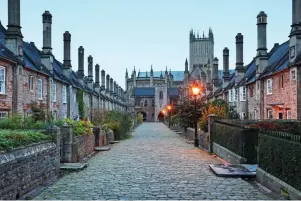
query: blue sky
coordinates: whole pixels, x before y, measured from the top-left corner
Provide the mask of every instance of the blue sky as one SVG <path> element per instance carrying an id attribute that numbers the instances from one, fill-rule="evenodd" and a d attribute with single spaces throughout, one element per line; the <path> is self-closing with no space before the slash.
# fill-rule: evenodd
<path id="1" fill-rule="evenodd" d="M 21 0 L 21 26 L 25 41 L 33 41 L 38 48 L 42 48 L 42 14 L 45 10 L 49 10 L 53 16 L 52 37 L 52 44 L 55 57 L 59 60 L 63 61 L 63 32 L 68 31 L 72 34 L 71 55 L 73 70 L 77 70 L 78 62 L 77 49 L 81 44 L 85 49 L 85 70 L 87 74 L 87 57 L 91 54 L 94 58 L 94 65 L 97 63 L 123 87 L 126 67 L 131 72 L 134 66 L 142 71 L 149 71 L 152 64 L 155 71 L 164 70 L 165 66 L 174 70 L 184 70 L 184 63 L 189 54 L 189 32 L 191 28 L 207 34 L 210 26 L 213 30 L 215 41 L 215 55 L 220 61 L 219 69 L 222 69 L 222 49 L 227 46 L 230 50 L 230 68 L 235 68 L 235 35 L 240 32 L 244 35 L 244 63 L 248 64 L 256 54 L 257 42 L 256 15 L 262 10 L 268 14 L 268 23 L 267 38 L 269 51 L 275 43 L 281 43 L 287 41 L 289 36 L 292 15 L 291 6 L 291 0 L 188 0 L 154 0 L 150 1 L 134 0 L 50 0 Z M 3 25 L 7 26 L 7 0 L 0 0 L 0 19 Z"/>

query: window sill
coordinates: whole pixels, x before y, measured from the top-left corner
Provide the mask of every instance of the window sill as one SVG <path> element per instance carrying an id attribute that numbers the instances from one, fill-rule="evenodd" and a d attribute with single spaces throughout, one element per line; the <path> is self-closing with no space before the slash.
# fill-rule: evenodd
<path id="1" fill-rule="evenodd" d="M 38 98 L 38 100 L 43 101 L 43 98 Z"/>
<path id="2" fill-rule="evenodd" d="M 268 93 L 265 95 L 272 95 L 272 93 Z"/>
<path id="3" fill-rule="evenodd" d="M 68 104 L 65 102 L 63 102 L 63 104 Z"/>

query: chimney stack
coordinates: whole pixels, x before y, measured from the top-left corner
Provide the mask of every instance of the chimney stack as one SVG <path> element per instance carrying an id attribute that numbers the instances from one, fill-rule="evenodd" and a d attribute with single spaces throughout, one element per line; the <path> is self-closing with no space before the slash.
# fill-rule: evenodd
<path id="1" fill-rule="evenodd" d="M 243 35 L 240 33 L 238 33 L 236 37 L 236 70 L 235 68 L 236 76 L 236 83 L 237 83 L 244 77 L 244 73 L 243 52 Z"/>
<path id="2" fill-rule="evenodd" d="M 51 36 L 52 16 L 49 11 L 45 11 L 42 16 L 43 30 L 43 45 L 41 57 L 41 63 L 51 72 L 53 72 L 53 66 L 52 64 L 53 62 L 52 51 Z"/>
<path id="3" fill-rule="evenodd" d="M 49 11 L 45 11 L 42 16 L 43 22 L 43 54 L 52 54 L 52 16 L 50 12 Z"/>
<path id="4" fill-rule="evenodd" d="M 105 90 L 105 72 L 103 69 L 101 72 L 101 87 L 102 89 L 100 90 Z"/>
<path id="5" fill-rule="evenodd" d="M 151 64 L 150 78 L 150 87 L 153 87 L 153 77 L 154 77 L 152 65 Z"/>
<path id="6" fill-rule="evenodd" d="M 78 66 L 77 77 L 81 80 L 85 79 L 84 78 L 84 49 L 81 45 L 78 49 Z"/>
<path id="7" fill-rule="evenodd" d="M 113 78 L 110 78 L 110 94 L 114 93 L 113 92 Z"/>
<path id="8" fill-rule="evenodd" d="M 66 69 L 70 69 L 72 67 L 71 64 L 71 55 L 70 57 L 71 53 L 71 34 L 67 31 L 66 31 L 63 36 L 64 36 L 64 57 L 63 68 Z"/>
<path id="9" fill-rule="evenodd" d="M 17 56 L 23 57 L 23 37 L 21 32 L 20 15 L 20 0 L 8 0 L 8 21 L 7 30 L 5 34 L 5 37 L 6 47 L 10 50 Z"/>
<path id="10" fill-rule="evenodd" d="M 267 46 L 267 35 L 266 37 L 267 31 L 267 16 L 264 11 L 261 11 L 257 16 L 257 30 L 258 40 L 257 38 L 258 44 L 257 53 L 256 64 L 258 67 L 258 69 L 256 71 L 257 77 L 260 76 L 258 75 L 264 71 L 264 70 L 268 65 Z"/>
<path id="11" fill-rule="evenodd" d="M 289 61 L 291 65 L 295 64 L 296 63 L 295 61 L 298 55 L 299 56 L 301 53 L 301 10 L 301 1 L 299 0 L 292 0 L 292 21 L 290 37 L 290 41 L 289 43 L 290 47 L 289 56 Z"/>
<path id="12" fill-rule="evenodd" d="M 223 88 L 224 88 L 228 85 L 230 80 L 229 65 L 229 50 L 226 46 L 223 51 Z"/>
<path id="13" fill-rule="evenodd" d="M 95 85 L 98 89 L 100 86 L 100 74 L 99 76 L 100 71 L 100 67 L 97 63 L 95 66 Z"/>
<path id="14" fill-rule="evenodd" d="M 214 92 L 219 86 L 218 71 L 218 59 L 216 56 L 213 60 L 213 67 L 212 76 L 213 80 Z"/>
<path id="15" fill-rule="evenodd" d="M 110 90 L 110 76 L 111 75 L 107 74 L 106 79 L 106 92 L 109 92 Z"/>
<path id="16" fill-rule="evenodd" d="M 117 89 L 116 91 L 117 84 L 116 86 L 116 81 L 114 81 L 113 84 L 113 91 L 114 95 L 117 95 Z"/>
<path id="17" fill-rule="evenodd" d="M 93 80 L 93 57 L 90 55 L 88 58 L 88 78 L 89 82 L 92 82 Z"/>

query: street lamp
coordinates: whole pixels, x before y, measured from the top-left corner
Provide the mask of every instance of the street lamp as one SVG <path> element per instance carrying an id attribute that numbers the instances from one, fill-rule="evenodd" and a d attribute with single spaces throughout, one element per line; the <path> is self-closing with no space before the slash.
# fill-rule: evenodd
<path id="1" fill-rule="evenodd" d="M 195 82 L 192 86 L 192 95 L 194 96 L 195 112 L 195 138 L 194 145 L 195 147 L 199 147 L 199 142 L 197 134 L 197 114 L 196 116 L 197 108 L 197 104 L 196 99 L 197 101 L 197 96 L 200 95 L 201 89 L 197 82 Z"/>
<path id="2" fill-rule="evenodd" d="M 169 118 L 169 129 L 170 127 L 171 115 L 171 111 L 172 107 L 170 104 L 168 105 L 167 106 Z"/>

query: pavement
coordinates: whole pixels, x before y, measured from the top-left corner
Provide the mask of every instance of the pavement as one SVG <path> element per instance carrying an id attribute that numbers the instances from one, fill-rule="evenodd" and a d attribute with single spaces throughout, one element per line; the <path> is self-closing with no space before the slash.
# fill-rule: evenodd
<path id="1" fill-rule="evenodd" d="M 186 142 L 186 140 L 167 128 L 163 123 L 143 123 L 133 132 L 133 136 L 129 139 L 122 141 L 118 144 L 114 144 L 110 151 L 97 154 L 88 161 L 89 167 L 81 171 L 68 174 L 44 190 L 35 199 L 62 200 L 66 199 L 79 200 L 92 199 L 121 200 L 192 200 L 213 199 L 224 200 L 228 199 L 251 200 L 263 200 L 272 199 L 255 185 L 240 178 L 228 178 L 218 177 L 210 170 L 208 165 L 221 163 L 219 160 Z"/>

